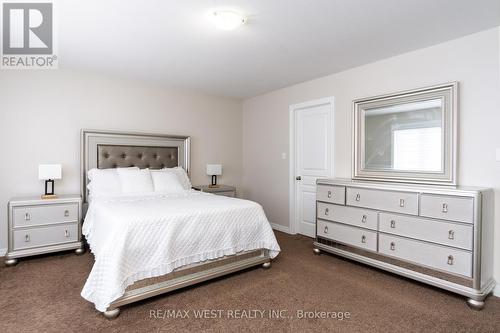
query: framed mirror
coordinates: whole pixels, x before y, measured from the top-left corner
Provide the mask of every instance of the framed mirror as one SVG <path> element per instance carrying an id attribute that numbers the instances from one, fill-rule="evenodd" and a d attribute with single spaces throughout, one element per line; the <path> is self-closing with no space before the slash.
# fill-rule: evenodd
<path id="1" fill-rule="evenodd" d="M 457 135 L 457 94 L 458 84 L 456 82 L 447 84 L 386 95 L 356 100 L 353 102 L 354 116 L 354 145 L 353 178 L 358 179 L 433 184 L 443 184 L 456 185 Z"/>

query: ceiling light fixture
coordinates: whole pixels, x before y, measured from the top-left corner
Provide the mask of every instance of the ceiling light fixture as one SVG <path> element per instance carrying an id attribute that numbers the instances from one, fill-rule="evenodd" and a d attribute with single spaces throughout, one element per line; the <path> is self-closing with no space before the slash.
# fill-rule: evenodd
<path id="1" fill-rule="evenodd" d="M 216 10 L 211 13 L 211 18 L 213 22 L 216 27 L 222 30 L 233 30 L 247 22 L 247 18 L 234 11 L 228 10 Z"/>

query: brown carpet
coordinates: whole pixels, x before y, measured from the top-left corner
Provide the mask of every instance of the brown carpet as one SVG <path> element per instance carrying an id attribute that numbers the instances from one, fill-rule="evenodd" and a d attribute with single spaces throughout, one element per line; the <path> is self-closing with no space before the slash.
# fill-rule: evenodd
<path id="1" fill-rule="evenodd" d="M 312 250 L 312 240 L 308 238 L 277 233 L 278 240 L 283 250 L 268 271 L 260 268 L 251 269 L 122 308 L 121 315 L 113 321 L 108 321 L 87 302 L 80 297 L 80 292 L 92 265 L 93 257 L 88 253 L 82 256 L 66 253 L 21 260 L 17 266 L 8 268 L 0 267 L 0 332 L 64 332 L 119 331 L 124 332 L 189 331 L 234 332 L 291 331 L 295 332 L 318 331 L 368 331 L 375 332 L 400 331 L 467 332 L 478 331 L 487 332 L 500 331 L 500 298 L 489 297 L 482 312 L 471 311 L 466 305 L 464 298 L 375 269 L 330 255 L 313 256 Z M 341 320 L 329 318 L 297 319 L 298 310 L 334 312 L 349 312 L 351 317 Z M 151 318 L 150 312 L 155 310 L 174 310 L 183 315 L 185 310 L 190 318 L 160 319 Z M 213 319 L 196 319 L 193 311 L 202 309 L 221 310 L 221 317 Z M 280 313 L 285 318 L 270 318 L 268 310 L 275 310 L 275 317 Z M 234 318 L 246 314 L 258 317 L 238 319 Z M 264 316 L 250 310 L 265 310 Z"/>

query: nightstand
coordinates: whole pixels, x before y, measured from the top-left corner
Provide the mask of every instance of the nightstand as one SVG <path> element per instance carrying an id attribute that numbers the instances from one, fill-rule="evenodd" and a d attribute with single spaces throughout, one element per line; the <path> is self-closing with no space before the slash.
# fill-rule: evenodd
<path id="1" fill-rule="evenodd" d="M 8 249 L 4 263 L 8 266 L 17 264 L 18 258 L 65 250 L 74 250 L 78 254 L 84 253 L 84 248 L 81 239 L 81 213 L 82 201 L 80 195 L 62 195 L 57 198 L 44 200 L 39 197 L 23 197 L 10 199 L 8 207 Z"/>
<path id="2" fill-rule="evenodd" d="M 218 195 L 226 196 L 231 197 L 235 197 L 236 195 L 236 189 L 234 186 L 224 185 L 219 185 L 219 187 L 209 187 L 209 185 L 197 185 L 192 187 L 193 189 L 198 190 L 203 192 L 212 193 Z"/>

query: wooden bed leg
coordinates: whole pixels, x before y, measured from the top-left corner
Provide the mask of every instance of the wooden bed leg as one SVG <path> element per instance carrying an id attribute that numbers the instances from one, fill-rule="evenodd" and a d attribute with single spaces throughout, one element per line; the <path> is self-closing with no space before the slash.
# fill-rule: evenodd
<path id="1" fill-rule="evenodd" d="M 116 308 L 112 310 L 108 310 L 104 312 L 103 313 L 104 317 L 110 320 L 114 319 L 119 316 L 120 312 L 120 309 L 118 308 Z"/>
<path id="2" fill-rule="evenodd" d="M 270 262 L 266 262 L 262 264 L 262 268 L 265 269 L 269 269 L 271 266 L 271 262 L 269 261 Z"/>

